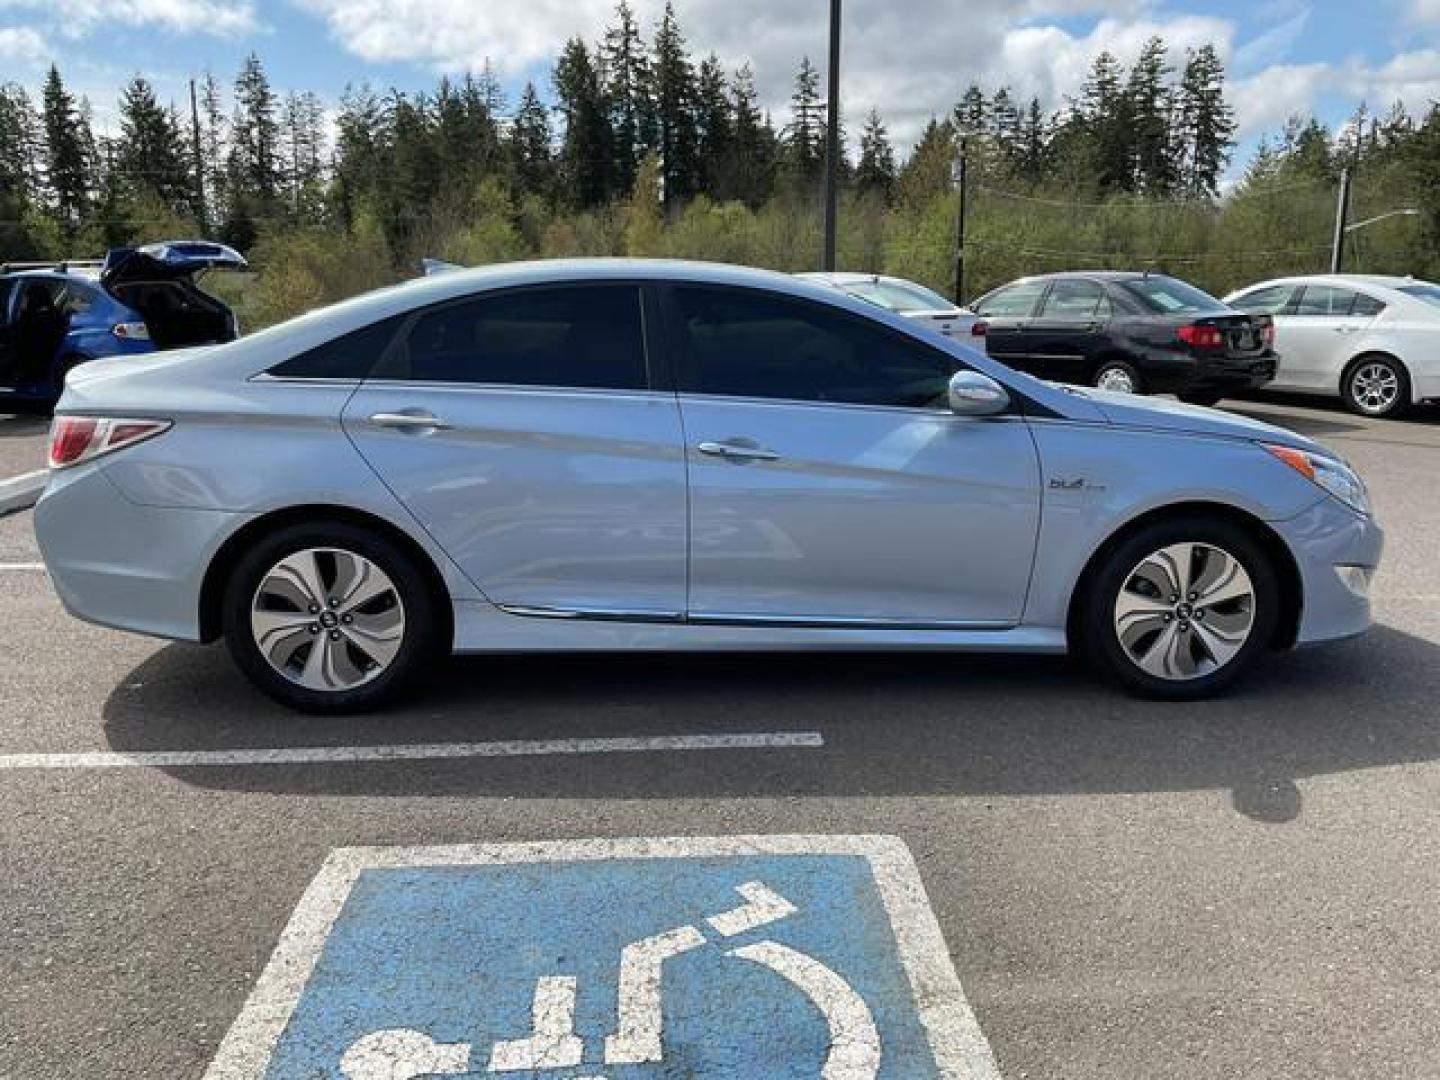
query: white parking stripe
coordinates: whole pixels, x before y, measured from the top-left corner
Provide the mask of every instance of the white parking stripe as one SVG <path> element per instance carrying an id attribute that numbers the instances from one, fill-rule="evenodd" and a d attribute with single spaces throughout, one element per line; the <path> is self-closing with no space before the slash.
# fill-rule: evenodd
<path id="1" fill-rule="evenodd" d="M 36 571 L 43 572 L 47 569 L 43 562 L 36 561 L 34 562 L 24 562 L 0 563 L 0 572 L 29 572 Z"/>
<path id="2" fill-rule="evenodd" d="M 677 735 L 498 741 L 492 742 L 323 747 L 261 748 L 224 750 L 49 753 L 24 753 L 0 755 L 0 770 L 69 769 L 107 769 L 171 767 L 318 764 L 648 752 L 813 748 L 824 747 L 823 737 L 817 731 L 711 735 Z"/>

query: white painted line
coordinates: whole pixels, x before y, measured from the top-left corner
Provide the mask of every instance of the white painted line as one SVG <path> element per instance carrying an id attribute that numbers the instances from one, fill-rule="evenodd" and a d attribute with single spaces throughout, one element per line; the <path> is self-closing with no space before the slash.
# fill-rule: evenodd
<path id="1" fill-rule="evenodd" d="M 503 1040 L 494 1044 L 488 1069 L 490 1073 L 576 1067 L 583 1061 L 584 1042 L 575 1032 L 575 1015 L 577 992 L 577 979 L 573 976 L 548 976 L 538 979 L 532 1003 L 532 1035 L 523 1039 Z"/>
<path id="2" fill-rule="evenodd" d="M 666 960 L 703 946 L 707 939 L 692 926 L 687 925 L 627 945 L 622 949 L 618 986 L 618 1030 L 605 1038 L 604 1060 L 606 1064 L 623 1065 L 657 1063 L 663 1061 L 662 1036 L 663 1019 L 661 995 L 662 968 Z"/>
<path id="3" fill-rule="evenodd" d="M 868 859 L 940 1075 L 948 1080 L 1001 1080 L 994 1056 L 965 997 L 909 849 L 898 837 L 867 835 L 744 836 L 636 838 L 399 848 L 346 848 L 333 850 L 302 897 L 245 1005 L 224 1039 L 202 1080 L 256 1080 L 263 1076 L 349 894 L 362 870 L 404 867 L 525 865 L 537 863 L 636 859 L 717 858 L 751 855 L 855 855 Z"/>
<path id="4" fill-rule="evenodd" d="M 755 881 L 739 885 L 736 889 L 746 900 L 745 904 L 707 919 L 708 924 L 717 932 L 726 937 L 734 936 L 785 918 L 795 913 L 797 909 L 790 901 L 780 896 L 761 882 Z"/>
<path id="5" fill-rule="evenodd" d="M 42 562 L 37 561 L 35 562 L 24 562 L 0 563 L 0 572 L 43 572 L 47 570 L 46 565 Z"/>
<path id="6" fill-rule="evenodd" d="M 162 768 L 167 767 L 320 764 L 652 752 L 764 749 L 819 748 L 825 744 L 820 733 L 805 731 L 716 735 L 677 735 L 500 741 L 494 742 L 237 749 L 230 750 L 45 753 L 23 753 L 0 755 L 0 770 Z"/>
<path id="7" fill-rule="evenodd" d="M 46 468 L 0 480 L 0 516 L 32 507 L 38 499 L 44 488 L 50 474 Z"/>

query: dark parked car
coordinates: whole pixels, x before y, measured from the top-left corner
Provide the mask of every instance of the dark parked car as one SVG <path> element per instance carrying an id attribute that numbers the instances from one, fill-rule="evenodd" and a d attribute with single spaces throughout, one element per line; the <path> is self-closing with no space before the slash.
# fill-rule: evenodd
<path id="1" fill-rule="evenodd" d="M 1057 273 L 1025 278 L 992 291 L 970 305 L 980 318 L 971 333 L 985 338 L 988 354 L 1010 366 L 1046 379 L 1134 393 L 1173 393 L 1188 403 L 1211 405 L 1226 395 L 1264 385 L 1276 375 L 1273 319 L 1237 311 L 1193 286 L 1166 275 L 1136 272 Z"/>
<path id="2" fill-rule="evenodd" d="M 50 408 L 59 397 L 68 371 L 79 364 L 99 358 L 144 354 L 159 350 L 226 342 L 239 335 L 235 316 L 225 304 L 201 290 L 194 280 L 196 273 L 211 269 L 244 269 L 246 260 L 231 248 L 203 241 L 182 241 L 112 249 L 103 261 L 0 265 L 0 411 Z"/>

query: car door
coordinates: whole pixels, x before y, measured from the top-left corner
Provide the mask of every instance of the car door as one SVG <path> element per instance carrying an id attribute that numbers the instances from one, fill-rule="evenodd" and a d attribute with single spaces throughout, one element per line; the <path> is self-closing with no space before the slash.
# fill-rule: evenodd
<path id="1" fill-rule="evenodd" d="M 10 304 L 14 291 L 12 281 L 0 277 L 0 388 L 14 386 L 16 378 L 16 368 L 18 360 L 14 329 L 10 316 Z"/>
<path id="2" fill-rule="evenodd" d="M 480 294 L 424 310 L 413 315 L 344 410 L 344 426 L 365 458 L 435 540 L 493 602 L 531 614 L 680 619 L 685 607 L 686 481 L 679 413 L 673 390 L 652 388 L 641 286 L 632 283 L 596 282 L 538 286 Z"/>
<path id="3" fill-rule="evenodd" d="M 1277 320 L 1277 351 L 1282 352 L 1286 383 L 1299 389 L 1333 391 L 1338 388 L 1341 371 L 1353 355 L 1357 339 L 1372 324 L 1374 315 L 1364 315 L 1365 305 L 1361 304 L 1362 314 L 1353 314 L 1359 294 L 1354 289 L 1313 283 L 1304 285 L 1290 315 L 1284 317 L 1283 325 Z"/>
<path id="4" fill-rule="evenodd" d="M 957 417 L 945 408 L 947 380 L 962 364 L 954 356 L 876 321 L 814 302 L 763 291 L 678 283 L 668 290 L 667 321 L 679 383 L 690 479 L 690 617 L 691 621 L 936 627 L 1012 625 L 1020 618 L 1033 558 L 1040 501 L 1037 455 L 1028 426 L 1019 415 L 982 419 Z"/>
<path id="5" fill-rule="evenodd" d="M 1098 353 L 1112 314 L 1110 302 L 1102 285 L 1092 279 L 1057 279 L 1052 285 L 1036 317 L 1030 321 L 1026 337 L 1029 344 L 1029 370 L 1048 378 L 1071 383 L 1089 383 L 1091 358 Z"/>
<path id="6" fill-rule="evenodd" d="M 977 301 L 975 311 L 986 327 L 984 339 L 986 352 L 1006 365 L 1043 376 L 1032 356 L 1033 343 L 1030 334 L 1031 323 L 1049 286 L 1048 280 L 1025 280 L 1003 287 Z"/>

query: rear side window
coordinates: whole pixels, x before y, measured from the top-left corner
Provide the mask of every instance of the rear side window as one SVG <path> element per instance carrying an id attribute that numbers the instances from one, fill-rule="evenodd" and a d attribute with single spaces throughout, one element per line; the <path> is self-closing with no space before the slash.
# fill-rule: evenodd
<path id="1" fill-rule="evenodd" d="M 1330 286 L 1306 285 L 1296 309 L 1296 315 L 1307 316 L 1349 316 L 1358 294 L 1352 290 Z"/>
<path id="2" fill-rule="evenodd" d="M 897 407 L 926 407 L 944 399 L 950 377 L 961 365 L 951 357 L 860 317 L 783 296 L 748 290 L 684 286 L 673 289 L 679 324 L 678 344 L 686 391 L 730 396 Z"/>
<path id="3" fill-rule="evenodd" d="M 270 369 L 268 375 L 281 378 L 361 380 L 368 377 L 373 367 L 391 344 L 405 316 L 395 316 L 342 336 L 294 357 Z"/>
<path id="4" fill-rule="evenodd" d="M 374 373 L 377 378 L 486 384 L 638 390 L 648 387 L 640 293 L 637 286 L 607 284 L 513 290 L 425 310 L 414 319 L 403 340 Z"/>
<path id="5" fill-rule="evenodd" d="M 1044 281 L 1019 283 L 999 289 L 977 303 L 975 311 L 978 315 L 989 318 L 998 317 L 1022 318 L 1032 316 L 1048 282 Z"/>
<path id="6" fill-rule="evenodd" d="M 1357 292 L 1350 313 L 1353 317 L 1371 318 L 1377 316 L 1385 310 L 1386 304 L 1376 298 Z"/>
<path id="7" fill-rule="evenodd" d="M 1044 303 L 1042 317 L 1056 319 L 1093 317 L 1103 313 L 1108 314 L 1108 303 L 1103 289 L 1098 283 L 1086 280 L 1060 280 L 1055 283 Z"/>
<path id="8" fill-rule="evenodd" d="M 1289 305 L 1298 287 L 1294 285 L 1277 285 L 1263 288 L 1246 293 L 1232 300 L 1229 306 L 1245 313 L 1274 315 L 1279 314 Z"/>

